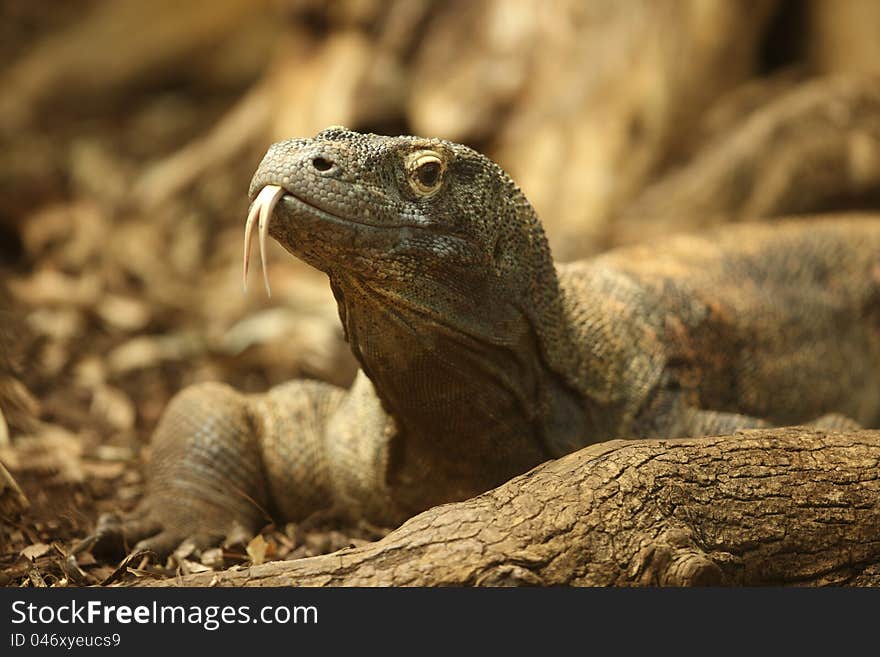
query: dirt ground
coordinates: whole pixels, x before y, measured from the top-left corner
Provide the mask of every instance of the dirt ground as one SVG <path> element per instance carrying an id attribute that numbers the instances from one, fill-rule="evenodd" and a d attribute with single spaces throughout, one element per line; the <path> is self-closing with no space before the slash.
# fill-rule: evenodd
<path id="1" fill-rule="evenodd" d="M 70 553 L 78 541 L 93 531 L 98 514 L 131 510 L 143 494 L 145 461 L 149 459 L 149 436 L 169 398 L 188 383 L 222 379 L 242 390 L 259 391 L 299 374 L 347 384 L 355 372 L 321 276 L 275 253 L 275 300 L 270 303 L 258 284 L 246 294 L 242 291 L 240 254 L 247 182 L 260 153 L 255 153 L 204 197 L 197 193 L 181 195 L 173 204 L 148 213 L 126 209 L 124 200 L 108 200 L 105 194 L 123 194 L 128 182 L 118 178 L 122 170 L 159 154 L 131 141 L 145 139 L 139 130 L 165 102 L 173 113 L 200 116 L 212 111 L 197 94 L 167 90 L 159 104 L 120 119 L 122 125 L 59 122 L 33 140 L 54 142 L 53 151 L 69 148 L 76 162 L 45 183 L 59 198 L 26 212 L 26 220 L 3 233 L 3 280 L 8 292 L 4 311 L 8 364 L 1 385 L 9 403 L 3 407 L 14 441 L 0 441 L 0 456 L 31 503 L 18 519 L 0 524 L 0 585 L 52 586 L 120 581 L 147 572 L 167 575 L 324 553 L 383 534 L 379 528 L 341 527 L 334 520 L 318 518 L 300 525 L 267 526 L 259 538 L 246 545 L 230 546 L 198 555 L 179 553 L 166 563 L 152 564 L 142 558 L 117 572 L 121 546 Z M 174 132 L 149 141 L 156 146 L 186 142 L 195 126 L 183 123 Z M 25 140 L 19 146 L 27 159 L 39 145 Z M 220 109 L 234 97 L 213 99 Z"/>
<path id="2" fill-rule="evenodd" d="M 130 198 L 144 171 L 203 133 L 246 92 L 248 80 L 200 85 L 168 76 L 149 82 L 124 97 L 105 95 L 99 109 L 84 102 L 58 104 L 55 111 L 36 113 L 25 130 L 6 133 L 0 164 L 0 318 L 0 458 L 31 503 L 23 515 L 0 522 L 0 586 L 64 586 L 127 580 L 147 572 L 167 575 L 325 553 L 384 534 L 378 527 L 344 527 L 331 518 L 314 518 L 304 524 L 268 525 L 255 541 L 199 554 L 180 552 L 164 564 L 140 558 L 117 570 L 127 546 L 87 547 L 71 557 L 73 547 L 93 530 L 98 514 L 131 510 L 142 496 L 150 433 L 171 396 L 188 383 L 221 379 L 244 391 L 259 391 L 294 376 L 312 376 L 347 386 L 356 367 L 342 339 L 333 301 L 323 275 L 294 262 L 277 248 L 273 257 L 273 298 L 270 302 L 255 278 L 247 295 L 241 285 L 241 253 L 247 185 L 266 144 L 257 144 L 170 201 L 148 209 Z M 75 17 L 30 12 L 19 2 L 2 3 L 4 16 L 22 29 L 3 38 L 4 60 L 22 58 Z"/>

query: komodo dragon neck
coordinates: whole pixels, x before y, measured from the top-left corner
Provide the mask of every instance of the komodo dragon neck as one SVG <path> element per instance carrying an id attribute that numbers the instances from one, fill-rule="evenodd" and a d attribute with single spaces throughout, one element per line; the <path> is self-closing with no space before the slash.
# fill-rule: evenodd
<path id="1" fill-rule="evenodd" d="M 446 481 L 444 496 L 465 498 L 589 440 L 589 384 L 582 346 L 575 345 L 549 248 L 538 219 L 522 193 L 496 164 L 468 148 L 442 140 L 364 135 L 332 127 L 312 139 L 281 142 L 270 149 L 251 183 L 251 197 L 268 193 L 278 205 L 266 211 L 260 238 L 268 232 L 293 254 L 328 273 L 350 346 L 398 429 L 393 456 L 401 489 L 411 480 L 432 476 Z"/>

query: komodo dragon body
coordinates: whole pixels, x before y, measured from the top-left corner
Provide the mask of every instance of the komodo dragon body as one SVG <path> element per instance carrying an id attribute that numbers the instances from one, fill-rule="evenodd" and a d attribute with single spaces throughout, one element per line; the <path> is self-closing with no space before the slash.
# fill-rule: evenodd
<path id="1" fill-rule="evenodd" d="M 476 495 L 546 460 L 613 437 L 676 437 L 730 433 L 741 428 L 809 422 L 877 424 L 880 419 L 880 219 L 868 217 L 733 227 L 702 236 L 684 236 L 567 265 L 554 265 L 540 222 L 522 192 L 494 162 L 465 146 L 436 139 L 379 136 L 330 127 L 313 138 L 279 142 L 270 148 L 251 182 L 252 212 L 245 241 L 259 215 L 261 243 L 268 233 L 294 255 L 328 274 L 347 339 L 362 368 L 349 391 L 314 381 L 293 381 L 257 395 L 243 395 L 222 384 L 202 384 L 185 389 L 171 402 L 155 433 L 147 496 L 138 514 L 125 520 L 124 530 L 142 546 L 165 553 L 185 539 L 214 544 L 235 531 L 256 531 L 271 511 L 292 520 L 331 506 L 379 523 L 394 524 L 430 506 Z"/>

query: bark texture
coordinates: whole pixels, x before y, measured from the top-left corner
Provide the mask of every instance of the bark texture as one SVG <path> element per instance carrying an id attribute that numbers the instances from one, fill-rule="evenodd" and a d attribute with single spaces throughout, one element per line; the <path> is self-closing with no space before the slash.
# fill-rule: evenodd
<path id="1" fill-rule="evenodd" d="M 564 585 L 880 585 L 880 431 L 827 432 L 797 427 L 743 432 L 731 436 L 673 440 L 616 441 L 595 445 L 541 466 L 471 500 L 433 508 L 413 518 L 379 542 L 329 555 L 160 581 L 142 580 L 141 585 L 237 586 Z"/>
<path id="2" fill-rule="evenodd" d="M 714 136 L 705 140 L 705 146 L 685 165 L 648 186 L 615 218 L 608 245 L 650 241 L 671 233 L 698 230 L 735 221 L 822 212 L 832 208 L 875 208 L 880 198 L 880 75 L 825 77 L 806 82 L 768 99 L 786 79 L 773 79 L 754 91 L 763 100 L 754 111 L 748 111 L 748 93 L 741 91 L 712 111 L 716 116 L 729 115 L 724 130 L 710 129 Z M 734 112 L 745 118 L 735 121 Z"/>

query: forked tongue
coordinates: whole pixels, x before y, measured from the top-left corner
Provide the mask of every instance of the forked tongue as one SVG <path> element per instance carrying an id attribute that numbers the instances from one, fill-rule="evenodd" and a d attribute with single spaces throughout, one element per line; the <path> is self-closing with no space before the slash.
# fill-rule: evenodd
<path id="1" fill-rule="evenodd" d="M 249 267 L 251 244 L 251 237 L 258 217 L 259 244 L 261 264 L 267 296 L 271 297 L 271 293 L 266 262 L 266 238 L 268 234 L 268 229 L 274 209 L 278 201 L 284 193 L 284 189 L 276 185 L 265 185 L 251 204 L 248 214 L 245 229 L 243 268 L 243 289 L 247 291 L 247 278 Z"/>

